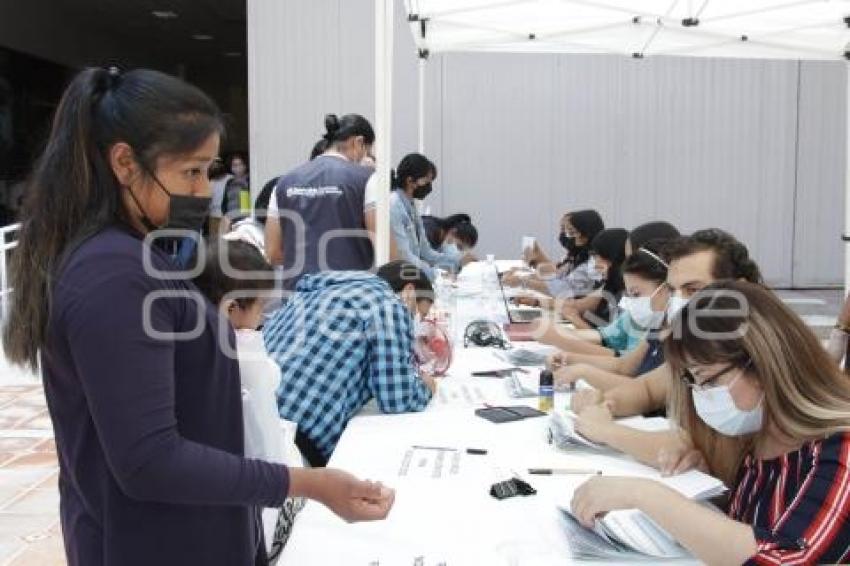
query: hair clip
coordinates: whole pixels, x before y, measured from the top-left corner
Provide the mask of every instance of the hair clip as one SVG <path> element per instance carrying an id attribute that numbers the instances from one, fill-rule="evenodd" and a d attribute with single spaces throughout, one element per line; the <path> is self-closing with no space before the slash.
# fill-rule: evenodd
<path id="1" fill-rule="evenodd" d="M 108 67 L 107 66 L 106 70 L 108 74 L 108 88 L 113 89 L 117 87 L 122 77 L 120 69 L 116 65 L 112 65 Z"/>
<path id="2" fill-rule="evenodd" d="M 639 248 L 639 252 L 642 252 L 648 255 L 659 263 L 667 269 L 669 269 L 668 263 L 664 261 L 661 257 L 647 249 L 643 247 Z"/>

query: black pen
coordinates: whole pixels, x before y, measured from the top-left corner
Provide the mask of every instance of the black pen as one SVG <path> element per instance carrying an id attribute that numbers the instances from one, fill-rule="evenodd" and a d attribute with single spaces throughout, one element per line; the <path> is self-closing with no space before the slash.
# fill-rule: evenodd
<path id="1" fill-rule="evenodd" d="M 528 468 L 528 473 L 532 475 L 600 475 L 603 473 L 599 470 L 571 468 Z"/>

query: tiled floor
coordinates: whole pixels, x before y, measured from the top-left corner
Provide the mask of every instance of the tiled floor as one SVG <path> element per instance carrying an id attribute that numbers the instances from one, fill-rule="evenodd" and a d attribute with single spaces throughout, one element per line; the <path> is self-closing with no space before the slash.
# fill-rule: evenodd
<path id="1" fill-rule="evenodd" d="M 0 566 L 48 566 L 65 564 L 58 514 L 59 503 L 57 485 L 58 470 L 50 420 L 47 414 L 42 387 L 35 376 L 8 365 L 0 354 Z M 779 291 L 779 295 L 822 337 L 826 334 L 842 304 L 843 296 L 840 291 Z"/>
<path id="2" fill-rule="evenodd" d="M 65 564 L 58 514 L 59 499 L 57 482 L 58 472 L 55 445 L 41 385 L 36 383 L 0 386 L 0 564 L 7 566 L 48 566 Z"/>

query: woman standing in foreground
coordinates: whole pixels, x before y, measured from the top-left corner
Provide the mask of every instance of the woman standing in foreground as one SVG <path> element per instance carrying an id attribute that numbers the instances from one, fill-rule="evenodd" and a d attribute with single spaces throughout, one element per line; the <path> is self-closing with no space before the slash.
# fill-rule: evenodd
<path id="1" fill-rule="evenodd" d="M 754 284 L 732 281 L 712 285 L 693 297 L 672 322 L 674 333 L 665 341 L 665 356 L 677 378 L 672 385 L 670 405 L 676 422 L 686 431 L 714 474 L 722 476 L 731 490 L 725 515 L 694 502 L 653 480 L 610 477 L 592 479 L 577 489 L 571 507 L 582 524 L 592 525 L 597 514 L 620 508 L 639 508 L 701 560 L 710 564 L 805 564 L 846 562 L 850 551 L 850 382 L 822 348 L 812 331 L 771 292 Z M 738 443 L 723 442 L 727 437 L 738 439 Z"/>
<path id="2" fill-rule="evenodd" d="M 208 168 L 218 154 L 222 122 L 218 109 L 203 92 L 175 78 L 154 71 L 136 70 L 120 76 L 117 71 L 91 68 L 77 74 L 60 101 L 47 145 L 30 179 L 19 242 L 12 264 L 13 303 L 11 321 L 4 329 L 4 349 L 10 361 L 37 369 L 40 357 L 47 400 L 55 432 L 60 468 L 61 518 L 68 562 L 73 566 L 198 564 L 229 566 L 254 564 L 265 553 L 255 507 L 278 507 L 287 495 L 315 498 L 347 520 L 381 519 L 390 511 L 394 492 L 337 470 L 303 470 L 244 458 L 240 383 L 237 359 L 224 353 L 223 346 L 234 347 L 234 332 L 187 278 L 151 238 L 158 228 L 176 228 L 198 232 L 209 207 Z"/>

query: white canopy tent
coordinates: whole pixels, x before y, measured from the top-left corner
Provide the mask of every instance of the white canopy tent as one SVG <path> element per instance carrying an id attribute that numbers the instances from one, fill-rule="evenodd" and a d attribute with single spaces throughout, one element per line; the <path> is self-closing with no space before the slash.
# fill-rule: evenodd
<path id="1" fill-rule="evenodd" d="M 424 150 L 424 71 L 428 56 L 433 53 L 466 51 L 615 54 L 638 59 L 658 55 L 693 57 L 717 57 L 759 59 L 822 60 L 850 60 L 850 0 L 451 0 L 405 0 L 406 11 L 419 55 L 419 148 Z M 385 176 L 380 186 L 388 184 L 390 154 L 393 10 L 394 0 L 376 0 L 376 125 L 378 174 Z M 378 204 L 378 261 L 387 260 L 389 247 L 388 194 Z M 848 139 L 844 240 L 850 240 L 850 144 Z M 845 245 L 845 289 L 850 291 L 850 246 Z"/>

